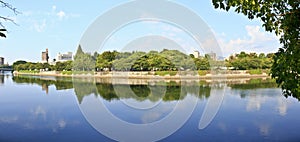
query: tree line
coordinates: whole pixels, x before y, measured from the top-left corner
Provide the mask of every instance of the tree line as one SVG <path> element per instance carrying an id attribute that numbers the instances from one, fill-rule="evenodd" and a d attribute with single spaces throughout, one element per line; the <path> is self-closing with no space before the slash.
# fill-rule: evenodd
<path id="1" fill-rule="evenodd" d="M 106 51 L 100 54 L 96 52 L 92 55 L 84 52 L 83 51 L 80 44 L 74 57 L 74 61 L 58 62 L 54 65 L 50 65 L 49 63 L 37 63 L 22 61 L 18 61 L 13 63 L 13 68 L 18 71 L 23 70 L 44 70 L 49 71 L 53 70 L 58 71 L 110 71 L 165 71 L 192 70 L 208 70 L 212 67 L 217 68 L 225 68 L 237 70 L 265 69 L 269 69 L 272 65 L 273 61 L 272 59 L 274 55 L 273 53 L 266 54 L 262 53 L 259 54 L 255 53 L 249 53 L 241 52 L 238 54 L 232 55 L 227 59 L 222 61 L 214 60 L 207 54 L 196 59 L 192 54 L 190 55 L 185 54 L 177 50 L 171 50 L 165 49 L 160 52 L 156 51 L 144 52 L 139 51 L 127 52 L 110 51 Z"/>
<path id="2" fill-rule="evenodd" d="M 212 59 L 208 56 L 198 58 L 194 58 L 193 56 L 185 54 L 177 50 L 169 50 L 165 49 L 160 52 L 156 51 L 144 52 L 140 51 L 126 52 L 110 51 L 106 51 L 100 54 L 96 52 L 92 55 L 84 52 L 83 51 L 80 45 L 79 45 L 72 64 L 73 66 L 73 70 L 78 71 L 113 71 L 111 70 L 118 71 L 166 71 L 189 70 L 206 70 L 210 69 L 209 61 Z"/>
<path id="3" fill-rule="evenodd" d="M 243 70 L 260 69 L 269 69 L 271 68 L 273 63 L 273 59 L 274 53 L 265 54 L 263 53 L 258 54 L 256 53 L 250 53 L 240 52 L 239 54 L 231 55 L 229 58 L 225 60 L 226 64 L 227 67 L 231 67 L 233 69 Z"/>
<path id="4" fill-rule="evenodd" d="M 58 62 L 54 65 L 50 65 L 49 63 L 39 63 L 29 62 L 21 60 L 18 61 L 14 62 L 12 66 L 15 71 L 29 70 L 36 71 L 44 70 L 45 71 L 62 71 L 66 70 L 67 71 L 71 71 L 72 69 L 72 62 L 74 61 Z"/>

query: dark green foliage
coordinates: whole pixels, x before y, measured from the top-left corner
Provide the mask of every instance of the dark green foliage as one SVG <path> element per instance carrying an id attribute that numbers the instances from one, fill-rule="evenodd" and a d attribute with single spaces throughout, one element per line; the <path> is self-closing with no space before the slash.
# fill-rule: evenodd
<path id="1" fill-rule="evenodd" d="M 274 63 L 271 70 L 272 77 L 276 79 L 277 84 L 282 87 L 283 91 L 286 96 L 290 95 L 296 97 L 300 100 L 300 57 L 300 32 L 300 0 L 212 0 L 213 3 L 216 9 L 217 8 L 223 9 L 228 11 L 231 8 L 235 8 L 235 12 L 242 13 L 250 18 L 248 19 L 259 18 L 263 22 L 262 26 L 264 27 L 266 31 L 275 32 L 276 34 L 281 36 L 280 42 L 283 46 L 275 55 L 273 59 Z"/>
<path id="2" fill-rule="evenodd" d="M 114 70 L 129 71 L 127 70 L 142 71 L 171 71 L 182 70 L 193 69 L 191 70 L 198 69 L 209 69 L 209 65 L 208 60 L 204 59 L 192 58 L 192 57 L 177 50 L 170 50 L 164 49 L 163 51 L 159 52 L 155 51 L 151 51 L 148 53 L 143 52 L 125 53 L 118 53 L 115 60 L 112 62 Z M 109 61 L 106 60 L 104 63 Z"/>
<path id="3" fill-rule="evenodd" d="M 2 37 L 6 38 L 6 36 L 3 32 L 7 30 L 5 29 L 0 29 L 0 37 Z"/>
<path id="4" fill-rule="evenodd" d="M 95 83 L 93 78 L 87 79 L 79 78 L 77 79 L 65 77 L 50 78 L 42 78 L 27 76 L 14 76 L 12 80 L 16 83 L 22 83 L 36 84 L 44 88 L 48 88 L 49 86 L 54 85 L 57 91 L 58 90 L 73 89 L 80 104 L 84 97 L 91 95 L 100 96 L 104 99 L 108 101 L 119 99 L 133 99 L 139 101 L 143 101 L 148 100 L 152 102 L 157 102 L 162 99 L 164 101 L 174 101 L 184 99 L 188 95 L 195 95 L 200 99 L 204 99 L 209 97 L 211 92 L 211 88 L 209 83 L 204 82 L 196 82 L 185 84 L 173 82 L 158 82 L 153 85 L 121 85 L 105 83 Z M 252 79 L 243 84 L 238 84 L 231 82 L 227 83 L 229 87 L 236 89 L 240 89 L 244 90 L 256 88 L 275 88 L 276 84 L 273 80 L 269 79 L 265 80 L 261 79 Z M 117 89 L 123 91 L 118 93 L 114 90 Z"/>
<path id="5" fill-rule="evenodd" d="M 72 66 L 74 71 L 93 71 L 95 68 L 95 62 L 94 58 L 90 54 L 84 53 L 81 47 L 81 45 L 79 45 L 76 53 L 74 57 L 74 62 L 73 60 Z"/>
<path id="6" fill-rule="evenodd" d="M 110 71 L 112 68 L 113 61 L 115 60 L 118 54 L 118 52 L 117 51 L 109 52 L 111 51 L 106 51 L 101 54 L 98 54 L 97 58 L 96 59 L 96 68 L 101 70 L 108 69 Z"/>
<path id="7" fill-rule="evenodd" d="M 272 57 L 273 54 L 271 53 L 266 56 L 263 53 L 258 55 L 255 53 L 250 53 L 248 54 L 244 52 L 241 52 L 241 53 L 233 55 L 230 56 L 229 59 L 226 60 L 226 63 L 228 67 L 233 67 L 234 69 L 243 70 L 261 69 L 267 69 L 271 68 L 273 61 Z"/>
<path id="8" fill-rule="evenodd" d="M 21 61 L 17 61 L 13 63 L 13 69 L 17 71 L 26 70 L 46 70 L 51 71 L 49 70 L 54 70 L 55 68 L 54 66 L 50 65 L 47 63 L 38 63 L 28 62 L 20 60 Z"/>
<path id="9" fill-rule="evenodd" d="M 252 80 L 248 80 L 247 83 L 243 83 L 239 84 L 240 83 L 230 84 L 227 85 L 234 89 L 239 89 L 244 90 L 256 88 L 276 88 L 277 86 L 275 81 L 271 79 L 265 79 L 267 80 L 259 79 L 250 79 Z"/>
<path id="10" fill-rule="evenodd" d="M 171 70 L 175 68 L 175 66 L 171 61 L 157 53 L 148 53 L 135 61 L 131 69 L 137 71 L 148 71 L 155 70 L 153 71 L 162 70 Z"/>
<path id="11" fill-rule="evenodd" d="M 53 70 L 60 71 L 71 71 L 72 69 L 72 61 L 61 62 L 57 62 L 56 65 L 51 65 L 48 63 L 37 63 L 22 61 L 21 60 L 13 63 L 13 69 L 17 71 L 26 70 L 40 70 L 49 71 Z"/>
<path id="12" fill-rule="evenodd" d="M 72 63 L 74 62 L 70 61 L 65 61 L 67 62 L 57 62 L 55 66 L 54 67 L 55 70 L 58 71 L 71 71 L 72 69 Z"/>

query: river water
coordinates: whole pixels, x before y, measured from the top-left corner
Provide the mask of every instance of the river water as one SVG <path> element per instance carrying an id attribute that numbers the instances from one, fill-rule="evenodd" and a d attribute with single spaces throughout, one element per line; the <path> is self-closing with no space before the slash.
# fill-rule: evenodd
<path id="1" fill-rule="evenodd" d="M 281 91 L 271 79 L 264 79 L 238 80 L 225 82 L 189 81 L 166 81 L 162 80 L 143 83 L 132 81 L 127 84 L 118 83 L 118 80 L 108 82 L 91 78 L 85 78 L 79 79 L 31 76 L 15 77 L 8 75 L 0 75 L 0 142 L 15 142 L 62 142 L 66 141 L 77 142 L 93 142 L 121 140 L 130 141 L 146 141 L 150 140 L 173 141 L 300 141 L 299 131 L 300 127 L 300 104 L 298 100 L 292 97 L 286 98 L 282 95 Z"/>

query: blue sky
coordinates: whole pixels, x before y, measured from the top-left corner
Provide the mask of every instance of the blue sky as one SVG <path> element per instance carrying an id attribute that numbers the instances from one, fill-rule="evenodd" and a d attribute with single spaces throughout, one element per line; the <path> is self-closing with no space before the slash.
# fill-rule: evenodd
<path id="1" fill-rule="evenodd" d="M 78 45 L 83 34 L 90 24 L 99 16 L 112 8 L 129 1 L 120 0 L 106 1 L 108 0 L 88 1 L 52 0 L 35 1 L 37 0 L 29 0 L 25 2 L 17 1 L 10 1 L 10 3 L 18 9 L 23 14 L 15 15 L 9 11 L 2 8 L 0 10 L 1 15 L 5 16 L 9 16 L 14 19 L 18 26 L 8 22 L 3 23 L 9 31 L 6 39 L 0 38 L 0 57 L 5 57 L 5 62 L 11 64 L 15 61 L 20 60 L 32 61 L 37 62 L 41 60 L 41 52 L 48 48 L 50 53 L 50 59 L 55 58 L 56 54 L 70 51 L 75 53 Z M 264 31 L 259 20 L 250 20 L 242 14 L 237 14 L 231 11 L 227 12 L 214 9 L 210 0 L 175 0 L 173 1 L 184 6 L 197 13 L 206 23 L 212 30 L 222 50 L 224 57 L 242 51 L 264 53 L 276 52 L 280 46 L 278 39 L 275 35 Z M 127 44 L 136 38 L 149 34 L 162 35 L 168 34 L 171 36 L 172 32 L 181 30 L 177 28 L 163 23 L 147 22 L 142 23 L 132 24 L 116 32 L 107 43 L 104 48 L 98 51 L 117 49 Z M 184 34 L 178 34 L 180 41 L 184 46 L 189 49 L 187 52 L 192 52 L 195 44 L 191 38 Z M 125 12 L 122 16 L 126 16 Z"/>

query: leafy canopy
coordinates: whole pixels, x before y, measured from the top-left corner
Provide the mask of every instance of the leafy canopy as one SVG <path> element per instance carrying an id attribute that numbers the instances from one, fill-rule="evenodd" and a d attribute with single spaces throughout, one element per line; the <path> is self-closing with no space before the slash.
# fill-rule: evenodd
<path id="1" fill-rule="evenodd" d="M 272 32 L 274 31 L 277 35 L 281 36 L 280 41 L 282 46 L 274 56 L 273 58 L 274 62 L 271 69 L 271 73 L 272 77 L 276 79 L 277 84 L 282 87 L 285 96 L 290 95 L 300 99 L 300 57 L 300 32 L 300 12 L 299 8 L 300 2 L 299 0 L 212 0 L 213 4 L 215 8 L 219 8 L 227 11 L 234 7 L 235 12 L 244 14 L 250 19 L 259 18 L 263 22 L 262 26 L 264 27 L 266 31 Z"/>

